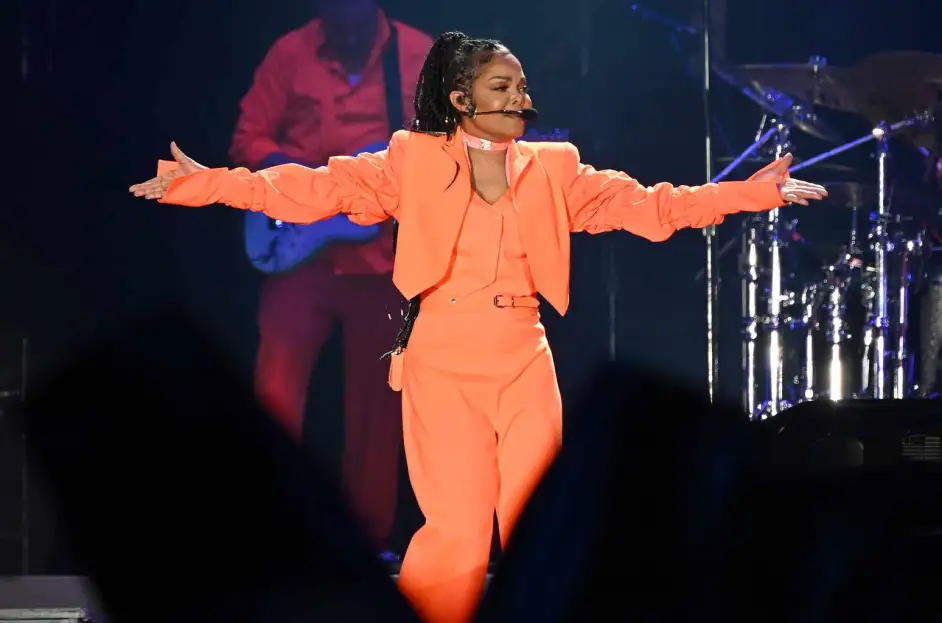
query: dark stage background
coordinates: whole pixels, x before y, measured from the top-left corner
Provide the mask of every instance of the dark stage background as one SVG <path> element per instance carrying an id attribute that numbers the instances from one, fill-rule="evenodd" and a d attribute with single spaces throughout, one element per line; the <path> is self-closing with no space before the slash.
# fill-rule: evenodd
<path id="1" fill-rule="evenodd" d="M 243 257 L 239 213 L 220 207 L 192 210 L 132 200 L 125 189 L 151 175 L 157 157 L 166 157 L 171 139 L 202 163 L 223 165 L 239 102 L 258 63 L 275 38 L 313 17 L 312 7 L 303 1 L 268 3 L 244 0 L 85 2 L 22 0 L 17 5 L 26 55 L 7 67 L 6 90 L 14 106 L 8 118 L 7 157 L 15 168 L 6 180 L 0 226 L 0 337 L 30 336 L 35 380 L 97 335 L 167 301 L 183 301 L 230 351 L 233 363 L 250 383 L 256 341 L 255 310 L 260 280 Z M 395 17 L 433 34 L 450 28 L 503 39 L 524 63 L 544 125 L 568 128 L 584 159 L 598 166 L 625 170 L 643 182 L 703 183 L 705 174 L 699 39 L 633 13 L 630 2 L 607 1 L 477 4 L 387 0 L 380 3 Z M 566 320 L 545 313 L 565 399 L 573 396 L 610 351 L 610 299 L 614 287 L 615 356 L 669 372 L 678 382 L 706 390 L 704 284 L 693 281 L 705 255 L 700 231 L 683 231 L 666 244 L 654 244 L 623 234 L 573 237 L 572 308 Z M 714 1 L 716 54 L 732 63 L 801 62 L 814 54 L 826 55 L 832 64 L 851 64 L 868 53 L 896 48 L 942 52 L 942 7 L 917 0 L 864 3 L 848 0 Z M 336 345 L 325 354 L 313 386 L 307 440 L 332 468 L 337 465 L 341 432 Z M 747 100 L 715 79 L 712 103 L 715 156 L 736 154 L 750 143 L 762 114 Z M 735 252 L 723 260 L 723 316 L 720 326 L 722 395 L 737 401 L 739 394 L 739 290 Z M 653 0 L 645 6 L 681 22 L 697 25 L 702 4 L 691 0 Z M 808 237 L 835 235 L 833 219 L 792 207 Z M 864 119 L 836 118 L 848 141 L 870 130 Z M 827 145 L 796 133 L 796 152 L 807 157 L 826 149 Z M 35 572 L 54 564 L 48 539 L 37 541 Z M 405 495 L 400 539 L 405 540 L 419 516 Z M 720 226 L 720 244 L 736 233 L 738 218 Z M 869 165 L 867 147 L 843 159 Z M 134 418 L 135 402 L 147 396 L 128 396 L 128 418 Z"/>

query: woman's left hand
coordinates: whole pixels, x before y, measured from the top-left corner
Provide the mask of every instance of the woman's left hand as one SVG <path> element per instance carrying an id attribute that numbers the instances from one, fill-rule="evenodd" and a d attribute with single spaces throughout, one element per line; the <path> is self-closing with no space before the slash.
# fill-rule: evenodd
<path id="1" fill-rule="evenodd" d="M 828 195 L 827 190 L 820 185 L 788 177 L 788 169 L 794 158 L 790 153 L 777 160 L 773 167 L 752 177 L 751 181 L 773 181 L 777 184 L 782 200 L 791 203 L 796 203 L 807 206 L 810 200 L 820 200 Z"/>
<path id="2" fill-rule="evenodd" d="M 170 145 L 171 153 L 178 166 L 166 174 L 155 177 L 145 182 L 130 186 L 128 191 L 136 197 L 144 197 L 152 200 L 162 198 L 173 179 L 207 168 L 184 154 L 174 142 Z"/>
<path id="3" fill-rule="evenodd" d="M 828 195 L 827 191 L 823 186 L 800 180 L 790 178 L 778 185 L 782 200 L 791 203 L 797 203 L 805 206 L 809 205 L 809 200 L 820 200 Z"/>

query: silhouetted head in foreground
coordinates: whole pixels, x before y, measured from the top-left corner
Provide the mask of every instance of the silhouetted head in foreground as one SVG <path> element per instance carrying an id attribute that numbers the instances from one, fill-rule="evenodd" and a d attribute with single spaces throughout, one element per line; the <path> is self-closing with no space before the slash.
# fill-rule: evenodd
<path id="1" fill-rule="evenodd" d="M 384 620 L 415 621 L 413 614 L 373 555 L 336 490 L 314 463 L 257 407 L 250 387 L 242 385 L 214 344 L 182 315 L 167 313 L 147 319 L 102 341 L 37 390 L 26 411 L 34 454 L 49 483 L 72 551 L 97 587 L 112 621 L 283 620 Z"/>

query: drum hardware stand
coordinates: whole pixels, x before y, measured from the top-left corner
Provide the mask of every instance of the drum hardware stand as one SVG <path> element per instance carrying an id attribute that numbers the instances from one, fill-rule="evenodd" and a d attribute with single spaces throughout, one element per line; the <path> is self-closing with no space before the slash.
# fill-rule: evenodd
<path id="1" fill-rule="evenodd" d="M 872 277 L 872 297 L 870 301 L 868 331 L 872 333 L 872 347 L 873 359 L 871 373 L 873 399 L 884 399 L 886 395 L 886 351 L 888 336 L 888 292 L 886 259 L 888 242 L 887 237 L 888 218 L 886 202 L 886 162 L 888 155 L 888 137 L 885 124 L 881 123 L 874 131 L 874 137 L 879 142 L 876 155 L 878 166 L 878 203 L 876 215 L 871 215 L 871 225 L 870 242 L 874 255 L 875 271 Z"/>
<path id="2" fill-rule="evenodd" d="M 758 258 L 758 231 L 752 218 L 742 221 L 743 237 L 743 244 L 749 245 L 748 266 L 744 273 L 745 279 L 743 289 L 745 316 L 743 355 L 743 372 L 746 378 L 746 391 L 743 399 L 747 407 L 747 412 L 751 415 L 756 404 L 755 389 L 757 385 L 755 360 L 758 335 L 758 281 L 759 277 Z M 721 172 L 710 181 L 714 183 L 721 181 L 738 166 L 768 142 L 773 135 L 781 131 L 777 123 L 763 133 L 768 116 L 764 114 L 755 141 Z M 708 282 L 713 278 L 716 262 L 734 247 L 737 239 L 733 237 L 717 254 L 708 251 L 707 268 L 698 272 L 694 281 L 698 281 L 706 275 Z M 708 293 L 713 293 L 716 287 L 708 283 Z M 708 320 L 712 326 L 713 319 L 711 315 Z M 711 240 L 708 245 L 715 244 Z"/>
<path id="3" fill-rule="evenodd" d="M 913 387 L 913 379 L 911 378 L 912 366 L 907 370 L 907 365 L 910 361 L 907 342 L 909 306 L 909 292 L 912 282 L 910 267 L 910 262 L 913 255 L 920 252 L 923 242 L 921 234 L 916 240 L 902 240 L 903 249 L 900 253 L 899 281 L 897 295 L 897 317 L 895 343 L 895 357 L 893 377 L 893 399 L 901 399 L 907 397 Z"/>
<path id="4" fill-rule="evenodd" d="M 764 326 L 767 336 L 767 362 L 768 386 L 766 400 L 754 417 L 761 419 L 776 415 L 789 405 L 784 404 L 784 384 L 782 324 L 782 305 L 784 301 L 781 249 L 784 247 L 779 230 L 780 208 L 776 208 L 767 212 L 765 232 L 770 264 L 769 285 L 767 305 L 767 316 L 764 320 Z M 788 127 L 780 125 L 780 130 L 776 135 L 775 157 L 779 158 L 784 154 L 788 139 Z"/>
<path id="5" fill-rule="evenodd" d="M 844 344 L 850 336 L 847 332 L 845 318 L 847 292 L 853 279 L 850 272 L 861 266 L 854 252 L 854 242 L 837 261 L 828 266 L 824 284 L 826 301 L 824 308 L 827 313 L 827 323 L 825 337 L 828 348 L 827 379 L 824 391 L 812 391 L 812 399 L 824 398 L 833 401 L 843 400 L 846 396 L 846 381 L 843 371 L 843 356 Z M 855 240 L 853 232 L 850 239 Z"/>
<path id="6" fill-rule="evenodd" d="M 801 386 L 797 402 L 803 402 L 815 399 L 815 366 L 813 346 L 814 333 L 819 327 L 816 316 L 816 311 L 820 308 L 822 293 L 826 291 L 822 286 L 826 284 L 813 283 L 803 287 L 800 295 L 801 311 L 801 318 L 789 318 L 785 321 L 789 329 L 794 330 L 801 328 L 805 328 L 805 336 L 804 357 L 798 382 Z M 785 224 L 785 233 L 794 237 L 797 232 L 798 219 L 792 219 Z M 794 296 L 791 292 L 788 300 L 790 305 L 794 305 Z"/>
<path id="7" fill-rule="evenodd" d="M 743 309 L 744 317 L 743 340 L 744 407 L 751 419 L 762 419 L 776 415 L 789 405 L 784 401 L 784 366 L 782 336 L 783 324 L 782 309 L 785 298 L 781 251 L 784 246 L 780 229 L 780 210 L 776 208 L 763 215 L 749 217 L 743 241 L 745 264 L 743 268 Z M 788 146 L 790 125 L 782 120 L 772 120 L 775 141 L 774 156 L 781 158 Z M 761 376 L 758 360 L 758 344 L 760 332 L 764 334 L 766 346 L 766 359 L 765 374 Z M 759 315 L 760 280 L 767 277 L 767 287 L 763 288 L 766 296 L 766 315 Z M 763 379 L 765 383 L 765 399 L 759 404 L 757 392 Z M 760 247 L 765 247 L 769 266 L 760 261 Z M 758 149 L 755 143 L 751 150 Z"/>
<path id="8" fill-rule="evenodd" d="M 874 140 L 883 141 L 898 130 L 927 123 L 933 119 L 930 114 L 923 114 L 894 123 L 887 127 L 883 124 L 879 125 L 866 135 L 796 164 L 790 167 L 790 172 L 794 173 L 861 145 Z"/>
<path id="9" fill-rule="evenodd" d="M 751 418 L 757 419 L 764 413 L 775 415 L 788 405 L 783 400 L 784 381 L 781 330 L 783 325 L 781 311 L 785 298 L 781 260 L 781 250 L 784 246 L 780 238 L 779 210 L 775 209 L 763 215 L 749 217 L 743 223 L 743 238 L 745 265 L 743 269 L 743 308 L 744 314 L 743 343 L 744 407 Z M 740 164 L 765 145 L 774 137 L 775 145 L 773 151 L 776 158 L 784 154 L 787 148 L 791 123 L 786 120 L 769 119 L 768 115 L 763 115 L 755 141 L 710 182 L 720 182 Z M 708 253 L 707 269 L 698 273 L 695 278 L 698 282 L 705 274 L 709 283 L 717 259 L 731 249 L 735 242 L 734 238 L 714 257 L 712 252 Z M 760 374 L 758 359 L 758 345 L 760 330 L 767 336 L 768 374 Z M 759 314 L 760 280 L 768 275 L 767 302 L 767 315 Z M 764 402 L 760 406 L 757 394 L 760 378 L 766 380 L 767 390 Z M 768 248 L 769 268 L 762 266 L 759 247 Z M 794 107 L 792 114 L 802 114 L 801 107 Z M 714 292 L 713 287 L 708 283 L 708 292 Z M 771 127 L 764 129 L 770 121 Z"/>
<path id="10" fill-rule="evenodd" d="M 802 370 L 802 383 L 801 394 L 798 401 L 803 402 L 814 399 L 814 381 L 816 373 L 813 352 L 813 341 L 814 331 L 818 328 L 815 316 L 815 311 L 818 307 L 819 301 L 819 292 L 817 283 L 803 287 L 801 298 L 802 310 L 801 322 L 796 324 L 805 328 L 805 355 Z"/>
<path id="11" fill-rule="evenodd" d="M 864 351 L 862 362 L 863 381 L 860 394 L 876 399 L 888 398 L 888 392 L 892 398 L 901 399 L 907 395 L 905 365 L 907 358 L 905 334 L 905 315 L 908 311 L 908 255 L 917 247 L 910 241 L 905 242 L 899 297 L 899 332 L 895 346 L 890 350 L 889 314 L 888 253 L 892 249 L 887 230 L 894 217 L 888 210 L 886 167 L 890 135 L 901 129 L 924 124 L 932 119 L 932 115 L 927 113 L 899 121 L 891 125 L 881 123 L 869 134 L 805 161 L 790 169 L 795 172 L 870 141 L 877 141 L 878 195 L 876 212 L 871 214 L 871 225 L 868 237 L 869 245 L 874 257 L 874 266 L 864 286 L 864 302 L 868 315 L 868 323 L 863 335 Z M 894 358 L 894 372 L 891 378 L 887 374 L 887 356 Z M 852 234 L 856 238 L 856 228 Z"/>
<path id="12" fill-rule="evenodd" d="M 825 307 L 827 314 L 827 321 L 826 340 L 829 347 L 829 356 L 827 376 L 826 398 L 833 401 L 843 400 L 844 396 L 844 381 L 842 355 L 843 343 L 847 337 L 844 323 L 845 302 L 844 298 L 848 279 L 843 276 L 838 276 L 834 266 L 829 273 L 830 286 L 827 292 L 827 303 Z M 807 356 L 813 357 L 813 353 Z"/>

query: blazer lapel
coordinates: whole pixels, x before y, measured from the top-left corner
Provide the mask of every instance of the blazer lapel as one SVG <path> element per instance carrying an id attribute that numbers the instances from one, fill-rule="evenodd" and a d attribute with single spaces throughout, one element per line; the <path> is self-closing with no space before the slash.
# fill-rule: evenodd
<path id="1" fill-rule="evenodd" d="M 456 242 L 467 209 L 470 203 L 472 189 L 470 168 L 464 146 L 458 134 L 446 141 L 432 158 L 433 169 L 428 179 L 429 187 L 423 216 L 432 224 L 440 243 L 447 248 L 446 261 L 450 260 L 452 250 Z"/>
<path id="2" fill-rule="evenodd" d="M 536 287 L 559 312 L 564 313 L 568 294 L 559 292 L 558 282 L 568 283 L 568 266 L 569 236 L 568 227 L 560 223 L 560 212 L 550 179 L 539 158 L 535 157 L 531 147 L 514 143 L 511 147 L 508 159 L 509 183 L 513 191 L 514 203 L 520 224 L 521 242 L 527 255 Z"/>
<path id="3" fill-rule="evenodd" d="M 508 183 L 513 193 L 516 194 L 519 185 L 525 176 L 532 163 L 533 157 L 532 153 L 524 153 L 517 142 L 513 142 L 508 151 Z"/>
<path id="4" fill-rule="evenodd" d="M 465 214 L 471 199 L 471 179 L 464 148 L 458 135 L 449 140 L 444 138 L 426 143 L 420 156 L 414 159 L 408 175 L 410 196 L 414 189 L 417 200 L 413 208 L 405 207 L 399 232 L 399 246 L 401 250 L 394 269 L 394 281 L 404 296 L 411 298 L 439 282 L 447 272 Z"/>

